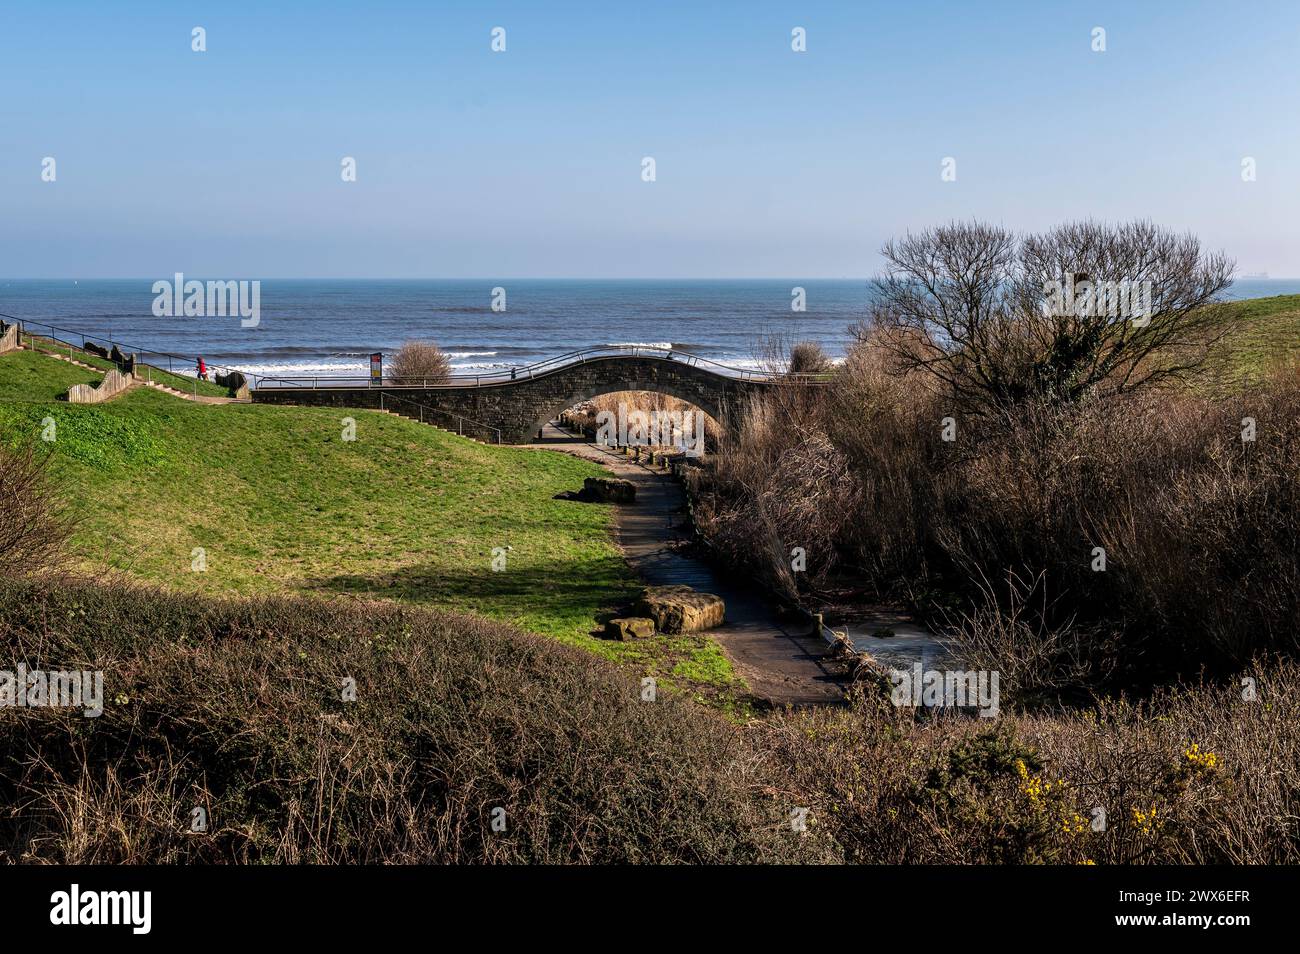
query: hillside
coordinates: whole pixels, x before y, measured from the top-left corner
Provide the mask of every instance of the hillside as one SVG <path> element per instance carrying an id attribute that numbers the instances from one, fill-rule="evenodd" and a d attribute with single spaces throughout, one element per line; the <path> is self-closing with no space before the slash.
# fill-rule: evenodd
<path id="1" fill-rule="evenodd" d="M 1271 372 L 1294 362 L 1300 354 L 1300 295 L 1287 295 L 1230 302 L 1224 305 L 1227 332 L 1212 353 L 1208 369 L 1210 380 L 1216 384 L 1230 388 L 1258 384 Z"/>
<path id="2" fill-rule="evenodd" d="M 72 545 L 84 569 L 117 569 L 132 578 L 190 591 L 232 594 L 298 593 L 329 597 L 375 597 L 476 612 L 548 635 L 676 682 L 688 671 L 703 692 L 740 690 L 717 644 L 700 636 L 622 644 L 591 637 L 599 613 L 617 608 L 636 589 L 634 580 L 609 535 L 610 508 L 551 499 L 601 471 L 595 466 L 558 453 L 484 445 L 396 416 L 373 412 L 248 405 L 204 406 L 142 388 L 99 406 L 70 405 L 54 399 L 73 384 L 94 380 L 93 373 L 46 356 L 22 352 L 0 356 L 0 439 L 11 445 L 40 436 L 45 418 L 55 421 L 56 440 L 48 443 L 51 475 L 67 490 L 80 521 Z M 355 419 L 355 440 L 344 440 L 344 417 Z M 492 569 L 496 548 L 504 548 L 504 570 Z M 195 572 L 196 547 L 202 550 L 207 570 Z"/>

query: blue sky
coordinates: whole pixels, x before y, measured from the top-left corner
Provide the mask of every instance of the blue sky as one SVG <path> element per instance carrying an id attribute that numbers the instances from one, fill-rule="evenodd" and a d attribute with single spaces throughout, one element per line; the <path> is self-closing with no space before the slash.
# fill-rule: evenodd
<path id="1" fill-rule="evenodd" d="M 189 3 L 114 3 L 8 4 L 0 31 L 0 275 L 7 277 L 146 277 L 180 272 L 218 277 L 861 277 L 876 270 L 880 243 L 908 229 L 971 216 L 1026 230 L 1077 217 L 1146 218 L 1193 232 L 1237 258 L 1241 271 L 1300 277 L 1300 3 L 1067 2 L 621 3 Z M 507 52 L 490 51 L 490 30 L 505 27 Z M 791 51 L 792 28 L 807 29 L 807 53 Z M 344 156 L 356 157 L 357 182 L 340 179 Z M 195 25 L 207 31 L 207 52 L 190 50 Z M 1257 181 L 1241 181 L 1242 158 L 1255 158 Z M 941 181 L 943 158 L 956 159 L 956 182 Z M 1106 29 L 1106 52 L 1092 52 L 1092 29 Z M 656 159 L 656 182 L 640 178 L 645 155 Z M 56 159 L 57 181 L 40 180 L 46 156 Z"/>

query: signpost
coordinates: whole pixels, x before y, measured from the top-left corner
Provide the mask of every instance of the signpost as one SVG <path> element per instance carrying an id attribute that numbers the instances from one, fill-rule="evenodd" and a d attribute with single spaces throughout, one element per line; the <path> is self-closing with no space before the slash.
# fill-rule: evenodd
<path id="1" fill-rule="evenodd" d="M 382 386 L 382 366 L 383 354 L 378 352 L 370 354 L 370 386 Z"/>

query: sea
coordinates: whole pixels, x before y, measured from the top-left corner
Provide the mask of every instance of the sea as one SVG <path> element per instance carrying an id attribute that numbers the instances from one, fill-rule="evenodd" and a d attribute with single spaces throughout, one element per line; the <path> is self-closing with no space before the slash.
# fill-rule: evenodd
<path id="1" fill-rule="evenodd" d="M 581 280 L 577 279 L 439 280 L 263 279 L 260 284 L 260 311 L 255 328 L 235 317 L 155 317 L 153 279 L 0 279 L 0 314 L 62 328 L 65 341 L 82 334 L 116 342 L 126 351 L 205 358 L 207 365 L 239 369 L 258 376 L 364 375 L 372 352 L 390 354 L 409 339 L 433 340 L 448 354 L 457 373 L 493 373 L 585 348 L 633 344 L 670 348 L 741 369 L 763 366 L 770 341 L 816 340 L 833 356 L 842 355 L 852 340 L 851 326 L 865 316 L 870 296 L 868 279 Z M 1242 278 L 1232 286 L 1227 297 L 1244 298 L 1300 293 L 1300 279 Z"/>

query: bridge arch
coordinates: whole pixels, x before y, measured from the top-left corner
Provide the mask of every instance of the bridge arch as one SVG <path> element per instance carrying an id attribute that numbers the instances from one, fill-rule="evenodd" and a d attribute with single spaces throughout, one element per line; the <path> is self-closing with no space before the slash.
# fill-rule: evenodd
<path id="1" fill-rule="evenodd" d="M 631 381 L 620 385 L 610 384 L 590 386 L 578 389 L 565 398 L 544 405 L 544 410 L 539 411 L 530 429 L 531 433 L 537 433 L 545 424 L 554 419 L 566 409 L 604 395 L 631 391 L 655 393 L 674 398 L 699 408 L 721 426 L 725 426 L 723 411 L 707 397 L 673 385 L 661 383 L 652 384 L 636 381 Z"/>

